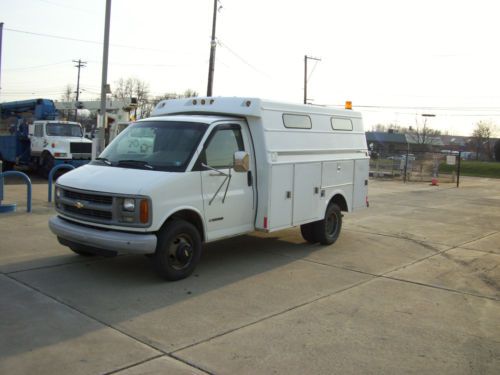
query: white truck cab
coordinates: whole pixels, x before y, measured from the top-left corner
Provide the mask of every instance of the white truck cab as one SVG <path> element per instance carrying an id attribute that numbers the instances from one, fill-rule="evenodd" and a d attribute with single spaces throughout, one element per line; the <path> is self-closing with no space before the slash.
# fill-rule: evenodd
<path id="1" fill-rule="evenodd" d="M 31 146 L 31 155 L 37 164 L 47 176 L 54 165 L 62 163 L 69 163 L 78 166 L 87 162 L 91 159 L 92 142 L 84 137 L 83 130 L 80 123 L 75 122 L 52 120 L 46 120 L 42 121 L 35 121 L 29 125 L 29 135 Z"/>
<path id="2" fill-rule="evenodd" d="M 159 102 L 152 116 L 132 124 L 119 134 L 95 161 L 59 177 L 55 191 L 55 202 L 58 215 L 50 219 L 49 226 L 60 242 L 80 255 L 130 253 L 151 255 L 157 271 L 168 280 L 178 280 L 192 274 L 200 256 L 202 243 L 256 231 L 270 232 L 299 225 L 305 241 L 330 245 L 339 237 L 342 223 L 342 211 L 349 212 L 366 207 L 368 203 L 367 193 L 369 158 L 361 116 L 358 112 L 321 107 L 280 103 L 253 98 L 191 98 Z"/>

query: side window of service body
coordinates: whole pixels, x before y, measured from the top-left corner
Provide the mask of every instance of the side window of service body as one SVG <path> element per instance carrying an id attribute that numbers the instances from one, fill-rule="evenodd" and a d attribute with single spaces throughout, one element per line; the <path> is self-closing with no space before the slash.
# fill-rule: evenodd
<path id="1" fill-rule="evenodd" d="M 202 162 L 213 168 L 229 168 L 233 167 L 234 161 L 234 153 L 238 151 L 244 151 L 244 146 L 240 125 L 222 125 L 215 129 L 214 132 L 210 137 L 207 145 L 202 156 Z"/>

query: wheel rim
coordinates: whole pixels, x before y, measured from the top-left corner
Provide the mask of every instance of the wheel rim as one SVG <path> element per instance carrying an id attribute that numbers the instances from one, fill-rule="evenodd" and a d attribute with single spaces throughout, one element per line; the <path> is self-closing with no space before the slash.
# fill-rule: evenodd
<path id="1" fill-rule="evenodd" d="M 193 258 L 193 244 L 191 239 L 188 235 L 184 234 L 178 235 L 170 242 L 168 252 L 169 262 L 172 268 L 177 270 L 181 270 L 186 268 L 190 265 Z"/>
<path id="2" fill-rule="evenodd" d="M 338 229 L 338 218 L 336 213 L 332 212 L 326 219 L 326 234 L 330 237 L 334 236 L 336 233 Z"/>

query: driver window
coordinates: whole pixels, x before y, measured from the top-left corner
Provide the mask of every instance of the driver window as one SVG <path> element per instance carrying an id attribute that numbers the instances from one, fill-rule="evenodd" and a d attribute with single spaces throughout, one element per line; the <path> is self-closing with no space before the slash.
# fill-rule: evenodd
<path id="1" fill-rule="evenodd" d="M 237 128 L 230 128 L 228 129 L 221 129 L 216 131 L 205 151 L 206 164 L 213 168 L 229 168 L 233 166 L 233 159 L 235 151 L 244 151 L 243 140 L 242 141 L 241 129 Z"/>
<path id="2" fill-rule="evenodd" d="M 43 137 L 43 125 L 41 124 L 36 124 L 35 127 L 35 137 Z"/>

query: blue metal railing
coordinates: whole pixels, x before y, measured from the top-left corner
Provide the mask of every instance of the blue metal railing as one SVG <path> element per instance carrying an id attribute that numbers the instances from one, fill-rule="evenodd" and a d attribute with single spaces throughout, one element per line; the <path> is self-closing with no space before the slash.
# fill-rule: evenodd
<path id="1" fill-rule="evenodd" d="M 1 202 L 3 200 L 4 194 L 3 190 L 4 190 L 3 178 L 10 176 L 17 176 L 21 177 L 25 180 L 27 187 L 27 212 L 32 213 L 32 184 L 30 178 L 24 173 L 17 171 L 7 171 L 5 172 L 0 172 L 0 207 L 2 207 Z M 3 212 L 10 212 L 15 210 L 15 205 L 4 205 L 7 209 Z"/>
<path id="2" fill-rule="evenodd" d="M 54 166 L 49 173 L 48 180 L 48 203 L 52 202 L 52 191 L 53 177 L 55 173 L 56 172 L 61 169 L 75 169 L 74 165 L 68 164 L 61 164 Z"/>

